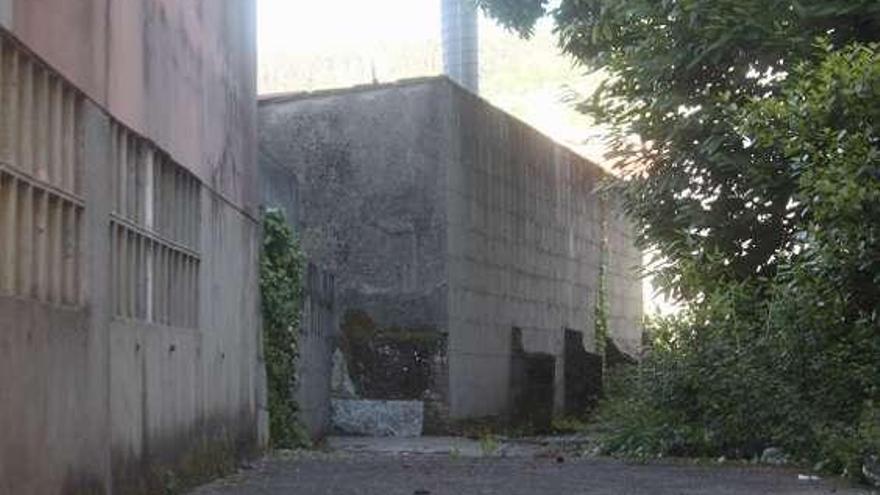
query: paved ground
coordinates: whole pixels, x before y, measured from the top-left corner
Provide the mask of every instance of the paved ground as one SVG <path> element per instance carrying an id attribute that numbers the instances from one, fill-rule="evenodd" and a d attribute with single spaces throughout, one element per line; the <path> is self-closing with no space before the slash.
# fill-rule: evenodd
<path id="1" fill-rule="evenodd" d="M 235 476 L 196 490 L 192 495 L 285 495 L 290 494 L 377 495 L 475 495 L 492 494 L 515 495 L 548 494 L 558 495 L 581 494 L 612 495 L 640 494 L 663 495 L 756 495 L 760 494 L 801 495 L 835 494 L 844 495 L 867 494 L 871 491 L 848 488 L 839 483 L 800 479 L 796 470 L 726 466 L 700 466 L 676 464 L 658 464 L 642 465 L 602 459 L 573 458 L 523 444 L 505 451 L 503 445 L 493 450 L 492 456 L 485 456 L 486 445 L 466 440 L 428 439 L 409 444 L 398 441 L 334 440 L 335 451 L 328 453 L 301 453 L 276 455 Z"/>
<path id="2" fill-rule="evenodd" d="M 583 451 L 588 445 L 588 438 L 571 436 L 573 437 L 538 437 L 513 441 L 482 442 L 465 438 L 455 437 L 379 438 L 349 437 L 331 437 L 326 441 L 330 451 L 352 454 L 387 454 L 391 455 L 424 454 L 443 455 L 457 457 L 534 457 L 556 452 L 576 450 Z"/>

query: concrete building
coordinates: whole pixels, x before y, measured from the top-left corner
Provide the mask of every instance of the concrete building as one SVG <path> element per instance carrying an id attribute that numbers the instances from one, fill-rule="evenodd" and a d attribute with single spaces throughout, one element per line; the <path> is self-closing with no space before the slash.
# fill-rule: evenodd
<path id="1" fill-rule="evenodd" d="M 298 229 L 307 257 L 336 275 L 341 328 L 340 341 L 360 395 L 370 399 L 425 399 L 427 427 L 452 419 L 512 414 L 522 405 L 537 401 L 558 414 L 566 407 L 566 377 L 574 363 L 566 363 L 565 356 L 596 352 L 594 318 L 602 263 L 606 267 L 612 342 L 627 353 L 636 353 L 640 342 L 642 287 L 633 269 L 642 263 L 625 220 L 594 190 L 607 173 L 449 80 L 442 77 L 311 93 L 268 96 L 259 101 L 259 151 L 265 198 L 285 205 Z"/>
<path id="2" fill-rule="evenodd" d="M 258 297 L 259 226 L 255 158 L 255 8 L 253 0 L 180 1 L 168 0 L 0 0 L 0 493 L 17 495 L 159 493 L 217 471 L 265 444 L 264 370 L 261 364 Z"/>

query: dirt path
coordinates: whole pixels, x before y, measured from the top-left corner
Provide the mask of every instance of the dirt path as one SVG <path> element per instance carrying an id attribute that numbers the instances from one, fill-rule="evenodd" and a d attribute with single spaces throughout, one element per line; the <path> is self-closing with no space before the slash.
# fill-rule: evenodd
<path id="1" fill-rule="evenodd" d="M 790 495 L 837 494 L 841 495 L 870 494 L 869 490 L 848 488 L 839 483 L 799 480 L 797 471 L 756 467 L 696 466 L 669 464 L 640 465 L 611 460 L 572 458 L 534 453 L 509 457 L 472 457 L 455 451 L 451 454 L 390 452 L 386 447 L 381 452 L 361 448 L 326 454 L 312 453 L 272 457 L 258 463 L 251 469 L 195 491 L 192 495 L 308 495 L 313 494 L 354 495 L 475 495 L 492 494 L 515 495 L 547 494 L 560 495 L 579 494 L 614 495 L 637 494 L 666 495 L 748 495 L 769 494 Z"/>

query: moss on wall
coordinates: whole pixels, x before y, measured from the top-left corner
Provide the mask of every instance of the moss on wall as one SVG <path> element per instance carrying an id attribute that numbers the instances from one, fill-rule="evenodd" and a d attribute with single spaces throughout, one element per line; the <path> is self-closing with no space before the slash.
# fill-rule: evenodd
<path id="1" fill-rule="evenodd" d="M 435 363 L 437 359 L 445 359 L 446 335 L 431 327 L 404 328 L 395 326 L 385 328 L 378 325 L 366 312 L 354 310 L 346 313 L 341 327 L 342 335 L 340 346 L 348 361 L 349 369 L 358 391 L 364 398 L 391 400 L 420 400 L 435 387 Z"/>

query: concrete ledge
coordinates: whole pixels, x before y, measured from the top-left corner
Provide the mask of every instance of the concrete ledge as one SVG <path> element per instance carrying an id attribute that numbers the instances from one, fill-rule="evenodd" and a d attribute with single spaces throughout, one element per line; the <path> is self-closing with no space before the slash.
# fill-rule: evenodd
<path id="1" fill-rule="evenodd" d="M 382 437 L 416 437 L 421 436 L 423 428 L 424 406 L 422 401 L 347 400 L 339 399 L 334 399 L 331 403 L 331 420 L 333 429 L 336 433 L 344 435 Z"/>

